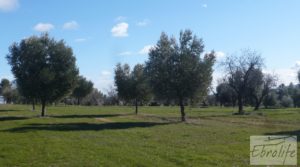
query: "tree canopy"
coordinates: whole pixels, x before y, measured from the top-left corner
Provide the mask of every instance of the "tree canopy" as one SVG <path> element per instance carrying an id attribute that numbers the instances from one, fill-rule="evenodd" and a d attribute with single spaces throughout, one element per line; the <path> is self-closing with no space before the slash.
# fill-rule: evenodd
<path id="1" fill-rule="evenodd" d="M 207 93 L 210 84 L 212 79 L 212 74 L 213 70 L 212 67 L 215 61 L 215 56 L 214 52 L 208 53 L 202 59 L 201 56 L 204 50 L 204 46 L 203 41 L 196 36 L 189 30 L 181 31 L 178 43 L 174 37 L 169 38 L 167 34 L 162 33 L 155 47 L 150 50 L 149 59 L 146 63 L 146 72 L 153 91 L 156 96 L 161 99 L 174 100 L 179 103 L 181 110 L 181 117 L 182 121 L 185 121 L 185 117 L 184 104 L 190 99 L 194 99 Z"/>
<path id="2" fill-rule="evenodd" d="M 77 82 L 75 89 L 74 89 L 72 94 L 76 99 L 77 97 L 77 104 L 80 105 L 80 103 L 81 99 L 85 97 L 90 93 L 93 91 L 93 84 L 92 82 L 87 80 L 85 77 L 81 76 L 79 76 Z"/>
<path id="3" fill-rule="evenodd" d="M 147 78 L 144 72 L 144 67 L 142 64 L 138 64 L 134 67 L 132 71 L 130 70 L 130 66 L 127 64 L 122 65 L 118 63 L 115 69 L 115 84 L 117 88 L 118 96 L 124 100 L 127 101 L 134 101 L 136 109 L 136 115 L 138 112 L 138 105 L 143 102 L 149 100 L 150 96 L 150 89 L 147 82 Z"/>
<path id="4" fill-rule="evenodd" d="M 7 59 L 11 67 L 12 72 L 16 78 L 16 82 L 21 94 L 25 97 L 39 99 L 42 104 L 42 110 L 41 115 L 45 116 L 45 108 L 46 104 L 59 100 L 71 92 L 75 85 L 78 74 L 78 70 L 76 66 L 76 59 L 71 48 L 65 44 L 64 40 L 57 41 L 53 38 L 50 38 L 48 34 L 44 34 L 40 36 L 34 36 L 21 40 L 21 42 L 12 44 L 8 51 L 11 52 L 7 55 Z"/>
<path id="5" fill-rule="evenodd" d="M 243 114 L 244 113 L 243 109 L 244 103 L 244 101 L 247 95 L 248 88 L 253 85 L 251 84 L 259 84 L 262 82 L 261 79 L 260 72 L 258 76 L 254 75 L 254 73 L 258 73 L 261 69 L 264 64 L 263 65 L 263 60 L 261 56 L 258 52 L 248 49 L 245 50 L 242 50 L 240 55 L 234 55 L 228 56 L 224 62 L 222 63 L 227 73 L 227 81 L 236 93 L 237 95 L 238 104 L 239 108 L 239 114 Z M 253 80 L 252 81 L 251 76 L 260 77 L 256 80 Z M 256 81 L 256 83 L 253 82 Z"/>

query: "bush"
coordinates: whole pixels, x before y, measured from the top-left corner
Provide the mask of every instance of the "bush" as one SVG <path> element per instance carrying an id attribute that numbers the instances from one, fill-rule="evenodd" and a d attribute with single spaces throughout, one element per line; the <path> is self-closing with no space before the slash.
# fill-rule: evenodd
<path id="1" fill-rule="evenodd" d="M 281 102 L 280 103 L 282 107 L 292 107 L 293 105 L 293 99 L 289 96 L 283 96 Z"/>

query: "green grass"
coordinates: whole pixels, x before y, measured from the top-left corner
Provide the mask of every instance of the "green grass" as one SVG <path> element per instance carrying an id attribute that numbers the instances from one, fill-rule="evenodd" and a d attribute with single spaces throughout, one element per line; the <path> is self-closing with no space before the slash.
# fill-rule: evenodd
<path id="1" fill-rule="evenodd" d="M 188 123 L 179 123 L 179 107 L 141 107 L 139 115 L 134 115 L 133 107 L 70 107 L 60 106 L 47 108 L 47 118 L 39 118 L 39 112 L 32 112 L 30 106 L 12 105 L 0 105 L 0 166 L 11 166 L 38 167 L 49 166 L 53 167 L 60 166 L 141 166 L 243 166 L 249 166 L 249 137 L 253 135 L 276 134 L 291 134 L 298 135 L 298 164 L 300 156 L 299 140 L 300 136 L 300 109 L 284 109 L 262 110 L 260 114 L 253 114 L 245 116 L 232 116 L 236 109 L 228 108 L 186 108 L 188 116 Z"/>

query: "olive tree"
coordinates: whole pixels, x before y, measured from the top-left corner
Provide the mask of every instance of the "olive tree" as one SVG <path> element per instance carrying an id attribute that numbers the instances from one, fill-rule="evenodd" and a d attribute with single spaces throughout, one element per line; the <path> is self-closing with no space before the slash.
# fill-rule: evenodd
<path id="1" fill-rule="evenodd" d="M 276 86 L 277 78 L 276 76 L 269 74 L 263 73 L 261 69 L 255 69 L 250 75 L 249 84 L 248 86 L 249 96 L 253 98 L 254 100 L 254 110 L 258 110 L 265 97 L 270 93 L 271 89 L 275 87 Z"/>
<path id="2" fill-rule="evenodd" d="M 263 60 L 261 56 L 258 52 L 248 49 L 244 50 L 242 50 L 240 55 L 234 55 L 228 56 L 224 62 L 222 63 L 225 68 L 225 70 L 227 74 L 227 79 L 229 84 L 237 94 L 238 107 L 238 111 L 239 115 L 244 113 L 243 109 L 244 103 L 244 101 L 247 95 L 247 90 L 250 86 L 253 83 L 249 82 L 251 81 L 251 74 L 257 70 L 261 69 L 263 65 Z"/>
<path id="3" fill-rule="evenodd" d="M 201 55 L 204 51 L 204 46 L 203 41 L 196 36 L 195 37 L 190 30 L 180 31 L 180 35 L 178 43 L 174 37 L 169 38 L 167 34 L 162 33 L 155 47 L 150 50 L 149 59 L 146 63 L 146 72 L 153 91 L 157 98 L 177 101 L 180 107 L 181 117 L 182 122 L 186 120 L 185 108 L 185 104 L 188 100 L 197 98 L 206 94 L 211 83 L 213 70 L 212 68 L 215 61 L 215 55 L 213 51 L 201 57 Z"/>
<path id="4" fill-rule="evenodd" d="M 41 102 L 42 106 L 41 116 L 45 116 L 45 110 L 46 104 L 54 102 L 64 97 L 72 91 L 76 83 L 76 79 L 78 75 L 78 70 L 75 63 L 76 59 L 71 48 L 65 44 L 64 40 L 57 41 L 53 38 L 50 38 L 47 33 L 40 36 L 34 36 L 21 40 L 21 42 L 12 44 L 9 49 L 9 53 L 6 58 L 11 66 L 12 73 L 14 74 L 18 88 L 23 96 L 29 99 L 37 99 Z"/>
<path id="5" fill-rule="evenodd" d="M 80 105 L 81 100 L 85 97 L 90 93 L 93 91 L 93 84 L 92 82 L 87 80 L 85 77 L 81 76 L 79 76 L 77 82 L 75 89 L 74 89 L 72 94 L 77 100 L 77 105 Z"/>
<path id="6" fill-rule="evenodd" d="M 120 65 L 122 64 L 117 64 L 116 68 L 115 69 L 115 83 L 119 97 L 126 101 L 134 101 L 135 107 L 135 113 L 138 114 L 138 105 L 145 101 L 149 100 L 150 96 L 150 90 L 147 81 L 147 77 L 145 76 L 144 69 L 144 65 L 140 64 L 137 64 L 131 72 L 130 67 L 128 64 Z"/>

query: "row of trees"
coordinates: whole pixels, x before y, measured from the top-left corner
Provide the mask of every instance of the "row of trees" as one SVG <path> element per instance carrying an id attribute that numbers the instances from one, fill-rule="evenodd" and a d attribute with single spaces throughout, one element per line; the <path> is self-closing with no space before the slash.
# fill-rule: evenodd
<path id="1" fill-rule="evenodd" d="M 93 83 L 82 76 L 79 76 L 79 71 L 76 65 L 76 59 L 71 48 L 65 44 L 64 40 L 57 41 L 45 34 L 24 39 L 19 43 L 15 43 L 10 47 L 7 59 L 12 68 L 12 72 L 16 79 L 14 85 L 4 80 L 1 84 L 1 93 L 5 96 L 8 102 L 18 92 L 26 101 L 30 101 L 34 106 L 36 102 L 41 103 L 42 107 L 41 115 L 44 116 L 46 104 L 53 103 L 64 100 L 66 103 L 75 104 L 73 103 L 98 104 L 102 97 L 102 103 L 111 104 L 119 104 L 120 100 L 124 104 L 134 104 L 138 114 L 138 106 L 150 100 L 160 101 L 160 103 L 177 104 L 180 106 L 181 119 L 185 122 L 185 105 L 203 102 L 205 96 L 207 96 L 212 79 L 213 68 L 215 61 L 215 55 L 214 51 L 204 54 L 204 47 L 203 40 L 192 34 L 190 30 L 180 31 L 179 40 L 173 37 L 169 37 L 166 33 L 162 33 L 156 45 L 149 51 L 149 59 L 143 64 L 137 64 L 132 71 L 128 64 L 118 64 L 115 69 L 115 80 L 116 92 L 112 89 L 106 97 L 100 92 L 93 88 Z M 272 97 L 272 93 L 276 84 L 276 77 L 262 72 L 264 64 L 260 54 L 251 50 L 245 50 L 239 55 L 228 56 L 222 64 L 226 75 L 222 81 L 218 86 L 215 96 L 221 105 L 238 105 L 239 109 L 239 114 L 244 114 L 243 106 L 249 103 L 254 104 L 255 109 L 259 109 L 260 105 Z M 298 105 L 298 84 L 292 88 L 295 94 L 288 93 L 288 96 L 276 96 L 276 100 L 289 101 L 285 99 L 291 98 L 294 105 Z"/>
<path id="2" fill-rule="evenodd" d="M 215 52 L 206 53 L 202 58 L 201 56 L 204 51 L 204 46 L 203 41 L 196 36 L 189 30 L 185 30 L 180 32 L 179 40 L 177 41 L 174 37 L 170 37 L 166 34 L 162 33 L 155 47 L 150 50 L 148 61 L 143 65 L 139 64 L 134 67 L 133 71 L 131 71 L 129 65 L 125 64 L 126 65 L 117 64 L 115 71 L 115 83 L 119 97 L 127 102 L 133 100 L 135 104 L 137 114 L 137 109 L 138 103 L 141 103 L 145 100 L 149 99 L 149 95 L 154 95 L 155 99 L 161 101 L 172 101 L 180 106 L 181 120 L 186 121 L 185 106 L 186 104 L 192 101 L 198 101 L 206 95 L 212 80 L 213 67 L 215 60 Z"/>
<path id="3" fill-rule="evenodd" d="M 243 55 L 239 57 L 231 56 L 233 57 L 228 57 L 224 64 L 226 65 L 228 74 L 225 78 L 220 81 L 216 88 L 216 92 L 214 92 L 214 98 L 209 98 L 210 104 L 217 103 L 221 106 L 239 106 L 239 113 L 242 114 L 244 105 L 249 105 L 254 107 L 254 110 L 258 110 L 262 104 L 267 108 L 272 107 L 292 107 L 290 106 L 299 107 L 300 105 L 300 85 L 298 84 L 294 85 L 292 82 L 288 87 L 282 84 L 277 87 L 276 88 L 278 80 L 276 75 L 267 74 L 262 72 L 262 60 L 257 52 L 247 50 L 243 51 Z M 300 83 L 300 70 L 298 73 L 298 78 Z M 233 60 L 235 60 L 234 65 Z"/>

